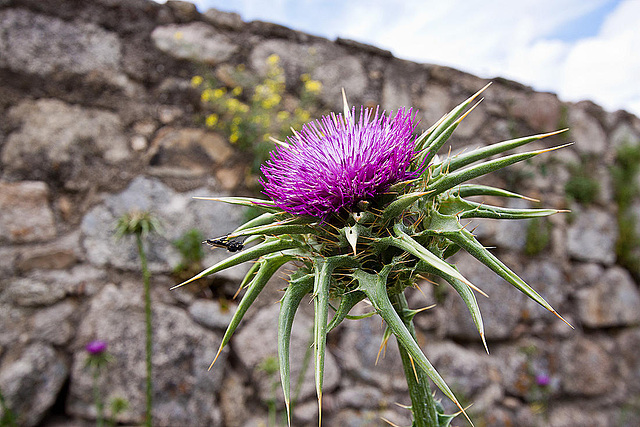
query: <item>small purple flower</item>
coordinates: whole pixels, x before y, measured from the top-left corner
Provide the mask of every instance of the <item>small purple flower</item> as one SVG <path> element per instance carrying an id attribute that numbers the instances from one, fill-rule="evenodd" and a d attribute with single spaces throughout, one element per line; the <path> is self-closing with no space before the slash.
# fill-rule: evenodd
<path id="1" fill-rule="evenodd" d="M 546 374 L 538 374 L 535 379 L 538 386 L 544 387 L 549 385 L 551 381 L 550 377 Z"/>
<path id="2" fill-rule="evenodd" d="M 85 348 L 87 352 L 91 355 L 97 355 L 101 354 L 106 351 L 107 347 L 107 343 L 105 341 L 97 340 L 91 342 L 87 344 Z"/>
<path id="3" fill-rule="evenodd" d="M 401 109 L 394 115 L 362 108 L 359 119 L 355 120 L 355 109 L 352 110 L 351 119 L 346 120 L 341 114 L 324 116 L 320 120 L 303 125 L 301 131 L 288 139 L 288 145 L 278 146 L 262 169 L 265 178 L 262 182 L 265 194 L 280 208 L 293 214 L 306 214 L 322 218 L 343 208 L 351 208 L 359 201 L 369 199 L 386 190 L 392 184 L 413 177 L 416 173 L 408 170 L 415 155 L 415 138 L 412 134 L 417 124 L 411 110 L 406 111 Z"/>

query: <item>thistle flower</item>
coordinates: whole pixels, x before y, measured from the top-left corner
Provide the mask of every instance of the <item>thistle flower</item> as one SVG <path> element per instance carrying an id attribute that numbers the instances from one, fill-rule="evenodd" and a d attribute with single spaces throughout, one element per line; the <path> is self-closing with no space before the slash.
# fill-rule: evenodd
<path id="1" fill-rule="evenodd" d="M 95 356 L 100 354 L 106 351 L 108 344 L 104 341 L 98 340 L 94 340 L 96 341 L 92 341 L 85 346 L 86 351 L 91 355 Z"/>
<path id="2" fill-rule="evenodd" d="M 466 414 L 456 397 L 417 344 L 412 318 L 422 310 L 409 309 L 403 291 L 425 275 L 435 276 L 450 284 L 464 302 L 486 347 L 482 317 L 474 292 L 487 296 L 446 260 L 460 249 L 465 250 L 517 289 L 564 321 L 542 297 L 480 243 L 459 221 L 477 218 L 514 219 L 543 217 L 561 212 L 553 209 L 509 209 L 465 200 L 470 196 L 492 196 L 531 199 L 503 189 L 464 182 L 557 148 L 496 156 L 562 131 L 508 140 L 441 160 L 435 156 L 459 124 L 477 105 L 470 106 L 486 87 L 458 106 L 417 138 L 411 136 L 417 124 L 410 110 L 400 110 L 394 115 L 362 108 L 358 121 L 343 95 L 345 106 L 342 116 L 333 114 L 305 126 L 286 142 L 277 141 L 279 146 L 264 167 L 264 192 L 270 200 L 238 197 L 201 198 L 261 209 L 265 212 L 216 241 L 222 247 L 244 248 L 174 288 L 247 261 L 257 259 L 239 286 L 246 291 L 228 327 L 212 365 L 269 279 L 287 262 L 297 260 L 298 270 L 292 273 L 281 301 L 278 328 L 278 354 L 284 398 L 289 415 L 290 389 L 289 349 L 293 318 L 303 297 L 311 293 L 315 309 L 313 338 L 315 382 L 321 422 L 324 363 L 327 334 L 345 319 L 354 305 L 366 298 L 386 323 L 383 345 L 392 333 L 396 337 L 410 393 L 415 427 L 448 426 L 454 415 L 445 415 L 429 389 L 429 379 Z M 329 306 L 337 308 L 329 321 Z"/>
<path id="3" fill-rule="evenodd" d="M 394 115 L 362 108 L 358 123 L 341 114 L 324 116 L 321 120 L 304 125 L 292 138 L 288 138 L 289 144 L 280 144 L 261 169 L 266 179 L 262 181 L 265 194 L 280 208 L 292 214 L 306 214 L 321 218 L 345 208 L 350 209 L 359 201 L 370 199 L 386 189 L 392 184 L 414 176 L 409 167 L 414 156 L 415 137 L 412 135 L 416 125 L 411 108 L 407 111 L 401 109 Z"/>

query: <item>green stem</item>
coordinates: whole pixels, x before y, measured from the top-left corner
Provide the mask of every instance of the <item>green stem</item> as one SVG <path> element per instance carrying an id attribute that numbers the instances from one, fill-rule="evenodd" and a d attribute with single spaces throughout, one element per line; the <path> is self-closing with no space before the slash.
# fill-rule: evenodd
<path id="1" fill-rule="evenodd" d="M 423 370 L 413 364 L 410 355 L 400 343 L 398 346 L 401 357 L 411 399 L 413 416 L 414 420 L 413 427 L 439 427 L 435 401 L 429 386 L 429 379 Z M 416 338 L 415 329 L 411 317 L 407 315 L 408 306 L 404 293 L 389 296 L 391 303 L 399 316 L 415 340 Z"/>
<path id="2" fill-rule="evenodd" d="M 145 426 L 151 427 L 152 423 L 152 417 L 151 413 L 152 405 L 152 315 L 151 306 L 150 283 L 150 273 L 148 269 L 146 255 L 143 246 L 142 236 L 139 232 L 136 236 L 137 245 L 142 267 L 144 287 L 145 311 L 146 337 L 146 401 Z"/>
<path id="3" fill-rule="evenodd" d="M 100 393 L 99 384 L 99 368 L 94 366 L 93 375 L 93 393 L 94 401 L 97 413 L 97 418 L 96 423 L 97 427 L 101 427 L 104 425 L 103 410 L 103 404 Z"/>

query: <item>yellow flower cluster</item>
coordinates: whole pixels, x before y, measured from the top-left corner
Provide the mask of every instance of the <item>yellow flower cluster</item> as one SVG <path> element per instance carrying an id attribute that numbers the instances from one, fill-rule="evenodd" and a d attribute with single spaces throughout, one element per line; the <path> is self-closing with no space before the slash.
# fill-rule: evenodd
<path id="1" fill-rule="evenodd" d="M 288 98 L 285 103 L 286 84 L 285 73 L 280 63 L 280 56 L 273 54 L 266 59 L 266 78 L 256 83 L 254 75 L 246 72 L 243 64 L 237 65 L 230 73 L 231 80 L 228 89 L 213 78 L 206 78 L 199 75 L 193 76 L 190 83 L 193 88 L 198 88 L 203 107 L 209 111 L 204 117 L 206 128 L 215 129 L 224 134 L 232 144 L 238 145 L 241 149 L 251 149 L 256 157 L 254 167 L 255 173 L 272 146 L 268 139 L 270 134 L 279 136 L 290 133 L 290 128 L 297 128 L 309 121 L 322 86 L 321 82 L 312 79 L 309 74 L 303 74 L 300 78 L 302 85 L 299 99 Z"/>

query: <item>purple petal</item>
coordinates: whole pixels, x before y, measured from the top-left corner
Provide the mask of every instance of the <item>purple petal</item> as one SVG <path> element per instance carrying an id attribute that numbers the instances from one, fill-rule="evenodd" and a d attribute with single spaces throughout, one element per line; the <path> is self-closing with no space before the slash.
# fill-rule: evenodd
<path id="1" fill-rule="evenodd" d="M 362 108 L 358 122 L 345 121 L 342 114 L 323 116 L 320 120 L 306 124 L 295 137 L 288 138 L 289 147 L 278 146 L 262 168 L 264 191 L 280 208 L 294 214 L 307 214 L 322 218 L 343 208 L 349 209 L 359 201 L 369 199 L 386 190 L 390 185 L 414 176 L 415 172 L 410 172 L 409 168 L 415 153 L 415 138 L 413 134 L 416 125 L 411 108 L 407 111 L 401 109 L 394 115 Z"/>

